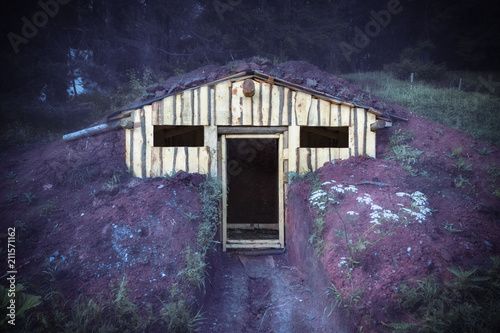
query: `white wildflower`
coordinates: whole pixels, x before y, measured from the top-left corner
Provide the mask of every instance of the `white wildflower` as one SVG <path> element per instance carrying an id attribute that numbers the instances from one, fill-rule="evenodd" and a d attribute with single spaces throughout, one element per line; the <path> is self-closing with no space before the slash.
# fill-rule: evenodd
<path id="1" fill-rule="evenodd" d="M 406 196 L 409 196 L 409 194 L 403 192 L 399 192 L 395 194 L 400 197 Z"/>
<path id="2" fill-rule="evenodd" d="M 378 205 L 374 204 L 372 204 L 371 207 L 372 210 L 382 210 L 382 207 Z"/>
<path id="3" fill-rule="evenodd" d="M 355 215 L 359 215 L 359 213 L 357 212 L 351 211 L 349 211 L 345 214 L 352 215 L 350 216 Z"/>

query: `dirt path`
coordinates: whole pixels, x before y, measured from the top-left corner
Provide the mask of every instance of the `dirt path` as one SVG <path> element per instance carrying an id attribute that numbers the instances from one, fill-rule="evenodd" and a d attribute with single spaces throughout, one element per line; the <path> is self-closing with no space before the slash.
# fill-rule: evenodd
<path id="1" fill-rule="evenodd" d="M 326 317 L 323 313 L 323 303 L 318 300 L 323 295 L 315 295 L 301 278 L 297 269 L 289 264 L 287 254 L 260 256 L 247 256 L 222 253 L 220 259 L 221 263 L 212 275 L 206 300 L 203 310 L 205 320 L 201 332 L 342 332 L 334 329 L 333 318 Z"/>

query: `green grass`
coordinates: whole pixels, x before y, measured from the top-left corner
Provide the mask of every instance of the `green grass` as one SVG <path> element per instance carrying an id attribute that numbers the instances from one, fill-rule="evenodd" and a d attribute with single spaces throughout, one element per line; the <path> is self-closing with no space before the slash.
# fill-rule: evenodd
<path id="1" fill-rule="evenodd" d="M 454 276 L 453 280 L 442 284 L 432 275 L 422 280 L 412 281 L 407 284 L 401 285 L 398 291 L 399 297 L 398 301 L 401 308 L 408 315 L 407 321 L 387 324 L 394 332 L 493 332 L 500 326 L 500 281 L 499 276 L 500 258 L 492 257 L 489 263 L 490 269 L 479 273 L 477 267 L 467 270 L 453 267 L 448 269 Z"/>
<path id="2" fill-rule="evenodd" d="M 415 113 L 470 134 L 475 137 L 500 146 L 500 133 L 499 129 L 500 117 L 498 110 L 500 105 L 499 88 L 496 95 L 490 93 L 477 78 L 481 76 L 488 79 L 488 73 L 447 72 L 445 81 L 439 86 L 434 84 L 416 81 L 411 88 L 409 81 L 398 80 L 388 72 L 369 72 L 340 75 L 344 78 L 356 84 L 370 95 L 381 97 L 389 101 L 395 102 Z M 460 90 L 458 89 L 459 77 L 462 77 L 462 85 Z"/>

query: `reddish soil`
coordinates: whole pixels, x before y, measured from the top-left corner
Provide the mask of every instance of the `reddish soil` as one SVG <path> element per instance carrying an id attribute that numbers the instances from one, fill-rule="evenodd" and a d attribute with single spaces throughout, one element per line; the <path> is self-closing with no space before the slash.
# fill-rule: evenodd
<path id="1" fill-rule="evenodd" d="M 345 194 L 337 207 L 341 216 L 351 209 L 360 213 L 355 225 L 361 232 L 370 227 L 369 209 L 355 201 L 356 197 L 368 192 L 375 203 L 395 211 L 401 199 L 395 193 L 420 191 L 427 196 L 432 213 L 425 221 L 402 227 L 363 253 L 349 280 L 338 264 L 348 255 L 345 242 L 335 234 L 342 224 L 333 211 L 326 216 L 325 253 L 319 260 L 309 242 L 314 214 L 309 204 L 310 183 L 296 183 L 289 188 L 287 209 L 286 252 L 280 255 L 250 256 L 222 253 L 220 248 L 210 254 L 206 295 L 193 289 L 185 291 L 194 312 L 201 308 L 204 313 L 202 332 L 353 332 L 362 324 L 365 332 L 383 332 L 381 321 L 405 319 L 396 302 L 396 287 L 409 279 L 421 279 L 432 273 L 444 282 L 452 277 L 446 268 L 482 266 L 491 255 L 498 255 L 500 210 L 499 199 L 491 193 L 500 187 L 500 178 L 492 175 L 492 169 L 500 167 L 499 148 L 476 140 L 465 134 L 414 115 L 396 105 L 379 100 L 364 100 L 364 94 L 343 80 L 334 78 L 307 64 L 294 62 L 273 66 L 270 62 L 255 59 L 220 67 L 204 68 L 150 90 L 154 94 L 165 89 L 173 91 L 247 69 L 259 70 L 336 95 L 348 100 L 359 99 L 361 103 L 375 107 L 387 114 L 394 114 L 408 119 L 378 132 L 377 159 L 356 158 L 327 164 L 318 171 L 321 182 L 335 180 L 338 184 L 355 185 L 359 192 Z M 201 209 L 197 187 L 205 177 L 181 172 L 171 179 L 160 178 L 143 180 L 131 177 L 125 170 L 123 133 L 114 132 L 72 142 L 57 142 L 10 148 L 2 153 L 0 191 L 0 238 L 5 249 L 7 229 L 16 226 L 16 255 L 17 281 L 28 287 L 26 293 L 44 296 L 54 290 L 61 292 L 67 300 L 74 300 L 81 294 L 100 293 L 109 300 L 111 287 L 126 276 L 131 290 L 131 300 L 142 309 L 149 302 L 157 315 L 168 297 L 168 291 L 183 266 L 182 253 L 188 244 L 194 244 L 199 219 Z M 418 170 L 416 177 L 402 169 L 398 163 L 384 158 L 391 155 L 388 146 L 390 135 L 399 128 L 414 133 L 409 145 L 424 152 L 413 168 Z M 324 294 L 331 282 L 342 292 L 363 289 L 364 308 L 351 312 L 349 317 L 338 309 L 329 317 L 323 312 L 329 299 Z M 460 170 L 455 166 L 458 160 L 446 156 L 459 146 L 463 148 L 461 155 L 471 170 Z M 150 331 L 165 330 L 164 324 L 158 323 Z M 467 181 L 459 188 L 455 181 L 460 176 Z M 451 223 L 460 233 L 444 229 Z M 475 148 L 493 152 L 483 156 Z M 7 269 L 2 265 L 0 275 L 4 275 Z M 53 268 L 52 276 L 43 272 Z M 379 187 L 375 182 L 388 184 Z"/>

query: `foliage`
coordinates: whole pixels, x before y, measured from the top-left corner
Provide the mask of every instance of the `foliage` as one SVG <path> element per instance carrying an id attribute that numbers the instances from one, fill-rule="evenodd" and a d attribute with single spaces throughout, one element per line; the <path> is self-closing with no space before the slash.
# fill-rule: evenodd
<path id="1" fill-rule="evenodd" d="M 413 138 L 413 133 L 409 132 L 404 132 L 399 128 L 391 135 L 389 143 L 389 148 L 393 155 L 386 157 L 391 160 L 395 160 L 400 162 L 402 168 L 408 171 L 415 176 L 418 172 L 411 165 L 416 163 L 423 152 L 410 147 L 409 143 Z"/>
<path id="2" fill-rule="evenodd" d="M 169 303 L 165 304 L 160 313 L 161 317 L 168 325 L 168 332 L 195 332 L 199 331 L 199 326 L 203 319 L 202 315 L 199 310 L 194 317 L 191 313 L 190 308 L 187 304 L 183 295 L 179 288 L 178 284 L 174 283 L 171 287 L 170 292 L 170 298 Z"/>
<path id="3" fill-rule="evenodd" d="M 205 261 L 205 254 L 199 251 L 195 251 L 188 245 L 184 252 L 184 256 L 186 265 L 184 269 L 183 269 L 177 274 L 183 277 L 190 285 L 199 288 L 197 289 L 205 290 L 205 272 L 207 265 Z"/>
<path id="4" fill-rule="evenodd" d="M 200 201 L 202 208 L 202 221 L 198 227 L 197 244 L 203 253 L 206 253 L 209 249 L 213 249 L 215 243 L 214 239 L 220 222 L 220 212 L 219 205 L 222 194 L 221 185 L 217 180 L 207 176 L 206 180 L 199 185 Z"/>
<path id="5" fill-rule="evenodd" d="M 432 61 L 426 60 L 427 56 L 434 48 L 434 47 L 430 41 L 423 41 L 425 42 L 420 42 L 414 47 L 410 47 L 405 49 L 401 52 L 399 62 L 390 64 L 384 65 L 384 71 L 390 72 L 399 79 L 406 80 L 410 78 L 411 73 L 414 73 L 417 79 L 421 79 L 426 81 L 435 80 L 442 78 L 446 70 L 445 64 L 436 64 Z"/>
<path id="6" fill-rule="evenodd" d="M 478 72 L 449 72 L 450 77 L 441 85 L 422 82 L 416 82 L 411 90 L 407 81 L 403 81 L 386 72 L 370 72 L 341 75 L 350 81 L 359 82 L 360 88 L 367 90 L 364 85 L 370 81 L 369 90 L 372 94 L 396 103 L 415 113 L 450 127 L 456 128 L 475 137 L 500 146 L 500 132 L 496 127 L 500 120 L 500 115 L 497 111 L 500 104 L 500 97 L 483 92 L 482 85 L 478 78 L 487 74 Z M 466 91 L 458 89 L 458 78 L 463 78 L 462 87 L 467 86 Z M 445 132 L 442 139 L 446 139 Z"/>
<path id="7" fill-rule="evenodd" d="M 370 205 L 370 211 L 369 216 L 360 217 L 360 212 L 348 211 L 345 217 L 341 216 L 336 206 L 340 204 L 342 199 L 345 198 L 348 192 L 357 193 L 358 189 L 354 185 L 345 186 L 337 183 L 334 179 L 321 184 L 321 186 L 329 186 L 328 190 L 319 189 L 313 192 L 309 199 L 310 205 L 314 210 L 318 218 L 323 219 L 327 213 L 329 206 L 333 210 L 342 224 L 343 230 L 337 232 L 337 236 L 343 238 L 349 253 L 347 260 L 343 260 L 338 266 L 342 269 L 345 263 L 349 277 L 353 266 L 358 264 L 362 253 L 375 245 L 380 241 L 394 232 L 400 225 L 407 225 L 414 221 L 421 223 L 426 220 L 426 216 L 431 214 L 431 210 L 427 206 L 428 204 L 426 196 L 422 193 L 417 191 L 411 194 L 400 192 L 395 194 L 403 200 L 409 198 L 409 208 L 400 202 L 398 205 L 400 207 L 397 213 L 383 207 L 373 202 L 371 197 L 367 192 L 355 199 L 362 205 Z M 359 218 L 369 218 L 371 226 L 365 230 L 358 230 L 355 223 L 349 223 Z M 318 238 L 314 233 L 312 239 L 316 240 Z"/>
<path id="8" fill-rule="evenodd" d="M 330 316 L 333 312 L 335 308 L 342 308 L 350 312 L 353 307 L 357 307 L 358 303 L 363 300 L 364 289 L 358 286 L 354 289 L 353 285 L 351 283 L 351 291 L 346 290 L 342 291 L 337 288 L 332 282 L 324 294 L 328 296 L 328 303 L 324 310 L 325 314 L 329 307 L 330 310 L 327 316 Z"/>
<path id="9" fill-rule="evenodd" d="M 30 192 L 27 192 L 23 194 L 22 201 L 26 202 L 29 205 L 31 205 L 36 198 L 37 198 L 36 195 L 35 195 Z"/>
<path id="10" fill-rule="evenodd" d="M 38 306 L 41 302 L 41 297 L 28 294 L 21 292 L 24 288 L 22 284 L 16 284 L 15 290 L 8 289 L 1 285 L 0 286 L 0 306 L 1 310 L 0 315 L 0 328 L 7 330 L 8 327 L 12 327 L 8 322 L 11 318 L 7 316 L 9 314 L 9 310 L 7 308 L 13 298 L 11 294 L 15 294 L 15 318 L 23 318 L 26 312 Z"/>
<path id="11" fill-rule="evenodd" d="M 398 301 L 402 310 L 411 315 L 406 322 L 398 322 L 387 324 L 395 332 L 493 332 L 500 326 L 500 304 L 499 300 L 500 292 L 500 279 L 498 274 L 500 261 L 499 257 L 490 258 L 490 269 L 483 271 L 483 275 L 478 275 L 478 266 L 468 270 L 460 268 L 447 268 L 454 275 L 454 279 L 441 285 L 432 274 L 423 280 L 412 281 L 399 287 L 398 292 L 399 296 Z"/>

